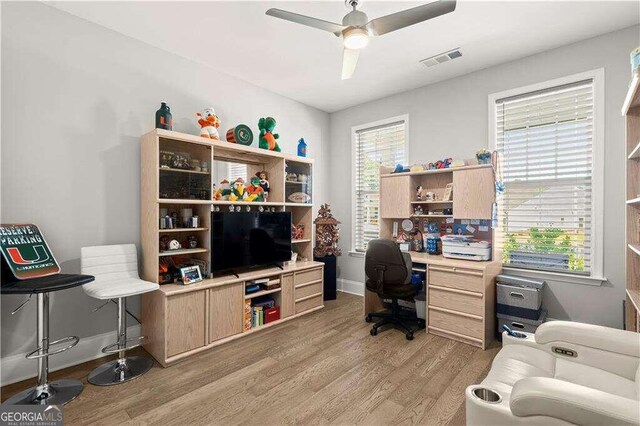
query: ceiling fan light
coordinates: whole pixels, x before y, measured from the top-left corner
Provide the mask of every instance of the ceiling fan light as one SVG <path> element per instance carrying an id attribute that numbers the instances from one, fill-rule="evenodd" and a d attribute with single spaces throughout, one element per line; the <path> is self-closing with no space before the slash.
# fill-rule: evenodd
<path id="1" fill-rule="evenodd" d="M 347 30 L 343 33 L 344 43 L 344 47 L 348 49 L 361 49 L 367 46 L 369 42 L 369 36 L 368 32 L 364 29 L 360 28 L 354 28 Z"/>

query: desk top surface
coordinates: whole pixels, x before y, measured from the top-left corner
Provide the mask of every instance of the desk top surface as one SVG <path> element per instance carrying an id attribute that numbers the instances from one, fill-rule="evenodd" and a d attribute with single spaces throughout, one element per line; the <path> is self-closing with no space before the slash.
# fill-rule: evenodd
<path id="1" fill-rule="evenodd" d="M 158 291 L 167 296 L 221 286 L 246 281 L 299 271 L 316 267 L 321 267 L 325 263 L 313 261 L 298 261 L 298 262 L 285 266 L 282 269 L 275 267 L 260 269 L 239 273 L 239 278 L 234 275 L 226 275 L 209 279 L 205 279 L 197 283 L 188 285 L 176 284 L 167 284 L 161 285 Z"/>
<path id="2" fill-rule="evenodd" d="M 435 266 L 445 266 L 454 267 L 483 270 L 493 265 L 499 264 L 499 261 L 491 260 L 493 261 L 478 261 L 458 259 L 447 258 L 440 255 L 433 255 L 423 252 L 410 252 L 413 263 L 422 263 Z"/>

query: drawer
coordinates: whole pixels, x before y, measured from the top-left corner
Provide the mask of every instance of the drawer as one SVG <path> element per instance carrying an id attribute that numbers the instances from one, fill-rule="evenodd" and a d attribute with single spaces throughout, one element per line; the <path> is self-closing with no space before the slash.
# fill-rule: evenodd
<path id="1" fill-rule="evenodd" d="M 306 311 L 310 309 L 315 308 L 323 304 L 323 298 L 321 293 L 316 296 L 312 296 L 295 302 L 295 310 L 296 314 Z"/>
<path id="2" fill-rule="evenodd" d="M 473 292 L 484 293 L 483 276 L 483 272 L 479 270 L 475 270 L 463 268 L 434 266 L 429 266 L 428 271 L 428 280 L 430 285 L 453 288 Z"/>
<path id="3" fill-rule="evenodd" d="M 536 310 L 540 309 L 542 301 L 542 290 L 537 288 L 511 285 L 498 282 L 496 286 L 497 299 L 497 303 L 520 308 L 532 310 Z"/>
<path id="4" fill-rule="evenodd" d="M 294 284 L 296 287 L 300 285 L 316 281 L 322 280 L 322 276 L 323 272 L 322 267 L 317 268 L 308 270 L 295 272 L 294 277 Z"/>
<path id="5" fill-rule="evenodd" d="M 429 305 L 480 316 L 482 316 L 484 310 L 482 293 L 467 294 L 457 291 L 450 291 L 447 287 L 438 288 L 434 286 L 430 286 L 428 289 L 428 301 Z"/>
<path id="6" fill-rule="evenodd" d="M 483 339 L 483 323 L 482 319 L 471 318 L 453 313 L 445 312 L 432 308 L 430 304 L 428 319 L 429 326 L 478 339 Z"/>
<path id="7" fill-rule="evenodd" d="M 317 281 L 309 283 L 300 285 L 295 288 L 295 299 L 298 299 L 324 292 L 323 291 L 323 285 L 322 281 Z"/>

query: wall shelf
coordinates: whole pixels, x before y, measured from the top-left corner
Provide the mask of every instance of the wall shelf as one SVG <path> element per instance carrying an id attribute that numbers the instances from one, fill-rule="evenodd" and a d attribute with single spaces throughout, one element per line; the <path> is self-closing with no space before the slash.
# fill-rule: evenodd
<path id="1" fill-rule="evenodd" d="M 301 243 L 308 243 L 312 241 L 311 239 L 293 239 L 291 240 L 292 244 Z"/>
<path id="2" fill-rule="evenodd" d="M 429 215 L 411 215 L 412 218 L 451 218 L 455 217 L 453 215 L 435 214 L 431 214 Z"/>
<path id="3" fill-rule="evenodd" d="M 450 204 L 454 202 L 451 200 L 447 201 L 441 200 L 436 200 L 434 201 L 412 201 L 411 204 Z"/>
<path id="4" fill-rule="evenodd" d="M 182 228 L 162 229 L 157 230 L 161 233 L 171 233 L 188 232 L 192 232 L 207 231 L 210 229 L 208 228 L 203 227 L 200 227 L 196 228 Z"/>
<path id="5" fill-rule="evenodd" d="M 254 293 L 246 294 L 244 297 L 245 300 L 250 299 L 256 298 L 262 296 L 279 292 L 281 292 L 281 288 L 279 286 L 279 288 L 267 290 L 262 290 Z"/>
<path id="6" fill-rule="evenodd" d="M 638 198 L 631 199 L 626 201 L 627 206 L 628 205 L 632 205 L 636 206 L 636 205 L 640 206 L 640 197 L 636 197 Z"/>
<path id="7" fill-rule="evenodd" d="M 204 205 L 211 205 L 213 202 L 210 200 L 185 199 L 168 199 L 158 198 L 156 203 L 165 204 L 181 204 Z"/>
<path id="8" fill-rule="evenodd" d="M 210 203 L 213 205 L 232 205 L 237 206 L 235 205 L 242 206 L 284 206 L 285 203 L 281 202 L 263 202 L 231 201 L 222 201 L 214 200 Z"/>
<path id="9" fill-rule="evenodd" d="M 197 248 L 193 249 L 188 249 L 170 250 L 158 252 L 160 257 L 173 256 L 185 255 L 208 252 L 209 250 L 205 248 Z"/>
<path id="10" fill-rule="evenodd" d="M 171 172 L 185 173 L 194 174 L 206 175 L 210 175 L 210 172 L 197 171 L 193 170 L 183 169 L 172 168 L 164 167 L 160 167 L 159 169 L 160 171 Z"/>
<path id="11" fill-rule="evenodd" d="M 640 70 L 636 70 L 633 77 L 623 104 L 622 111 L 622 115 L 628 115 L 630 109 L 640 106 Z"/>

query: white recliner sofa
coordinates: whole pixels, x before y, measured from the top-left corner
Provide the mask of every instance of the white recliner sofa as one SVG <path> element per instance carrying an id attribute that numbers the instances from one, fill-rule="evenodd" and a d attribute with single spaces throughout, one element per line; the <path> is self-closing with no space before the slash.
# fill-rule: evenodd
<path id="1" fill-rule="evenodd" d="M 523 333 L 526 337 L 518 339 L 503 333 L 503 347 L 494 359 L 490 372 L 481 384 L 469 386 L 466 390 L 466 415 L 467 425 L 562 425 L 570 424 L 587 425 L 640 425 L 640 334 L 621 330 L 587 324 L 561 321 L 553 321 L 540 325 L 535 334 Z"/>

